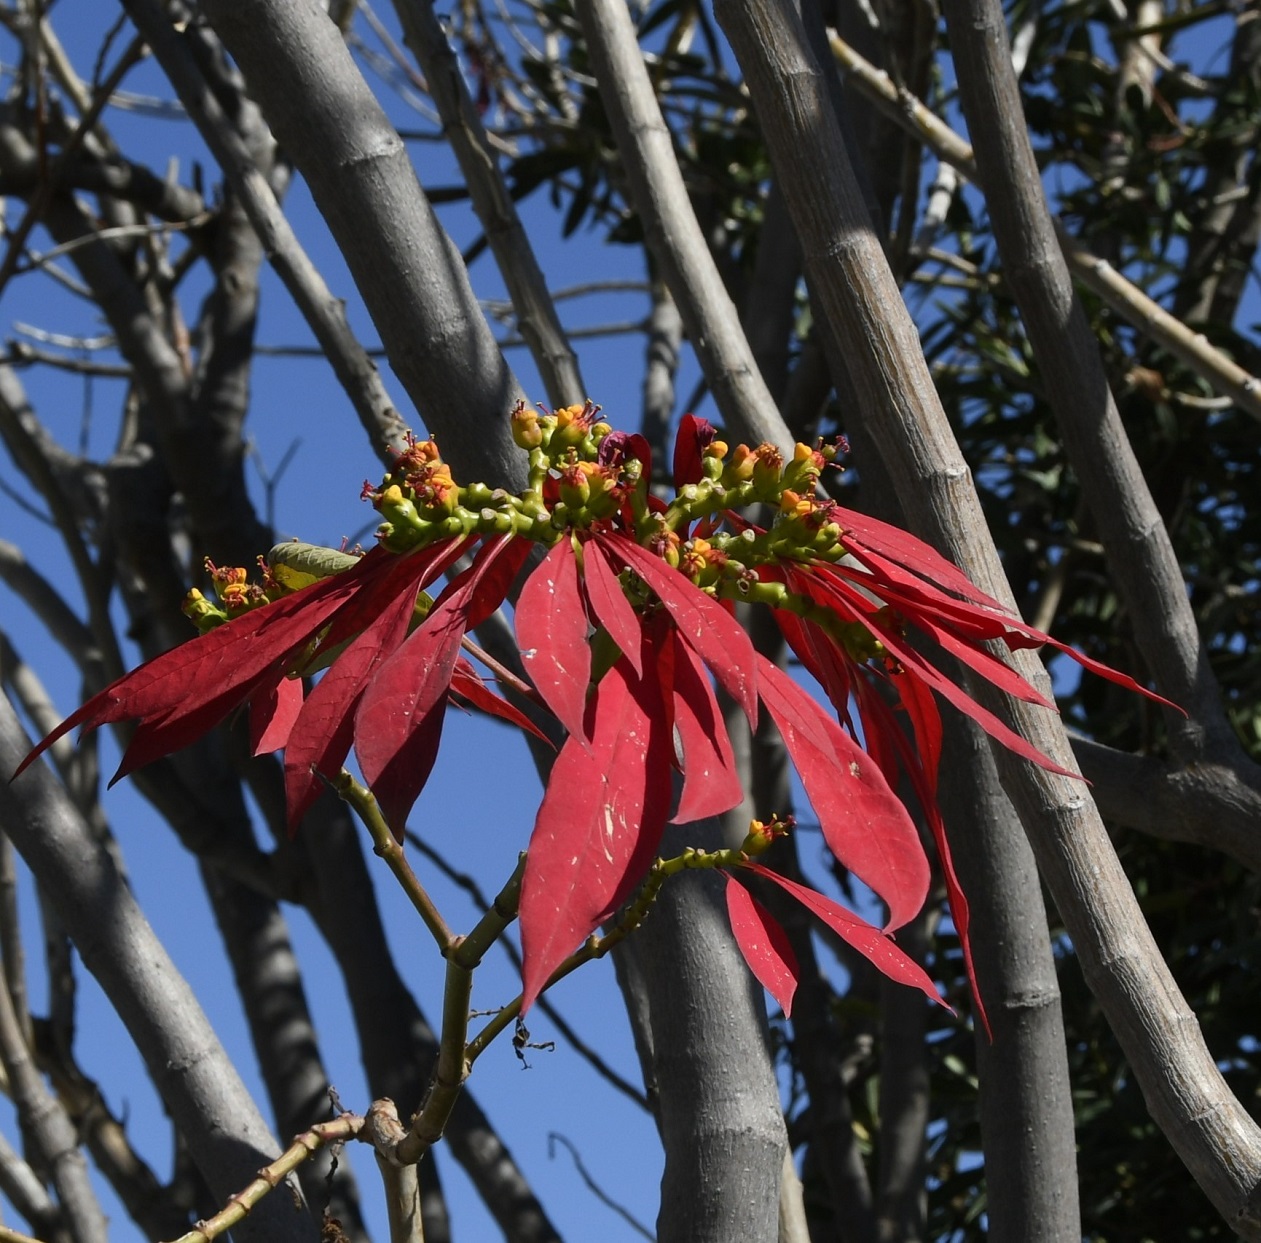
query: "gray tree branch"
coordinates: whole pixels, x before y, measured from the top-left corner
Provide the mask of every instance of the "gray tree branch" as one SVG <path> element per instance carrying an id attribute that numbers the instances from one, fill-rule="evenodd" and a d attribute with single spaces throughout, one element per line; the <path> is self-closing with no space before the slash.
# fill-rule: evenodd
<path id="1" fill-rule="evenodd" d="M 760 373 L 735 309 L 698 223 L 675 157 L 672 138 L 661 112 L 624 0 L 582 0 L 578 7 L 604 104 L 609 116 L 633 200 L 652 253 L 673 296 L 717 406 L 732 433 L 752 445 L 767 441 L 789 454 L 794 442 Z"/>
<path id="2" fill-rule="evenodd" d="M 202 9 L 242 71 L 271 128 L 305 180 L 351 270 L 394 369 L 430 432 L 437 436 L 457 478 L 481 478 L 494 485 L 517 487 L 524 483 L 524 460 L 511 439 L 508 414 L 524 395 L 501 354 L 474 295 L 459 255 L 436 219 L 400 139 L 352 61 L 337 27 L 314 0 L 265 0 L 245 6 L 225 0 L 210 0 Z"/>
<path id="3" fill-rule="evenodd" d="M 832 325 L 851 346 L 850 367 L 864 416 L 915 528 L 959 564 L 985 590 L 1015 607 L 969 476 L 932 385 L 913 323 L 906 312 L 860 198 L 820 70 L 809 53 L 800 19 L 780 0 L 732 4 L 721 0 L 715 8 L 741 63 L 818 292 Z M 1085 971 L 1141 1083 L 1153 1116 L 1231 1227 L 1250 1238 L 1261 1238 L 1261 1130 L 1230 1093 L 1144 922 L 1094 805 L 1080 784 L 1000 755 L 1002 772 Z M 994 700 L 990 706 L 1061 766 L 1074 763 L 1061 724 L 1042 709 Z M 1037 659 L 1024 652 L 1014 662 L 1026 678 L 1049 693 L 1048 681 Z"/>
<path id="4" fill-rule="evenodd" d="M 554 408 L 581 403 L 587 396 L 576 356 L 565 335 L 532 246 L 499 167 L 498 156 L 470 96 L 454 52 L 435 13 L 432 0 L 394 0 L 407 43 L 423 71 L 430 95 L 442 121 L 443 132 L 458 160 L 474 207 L 509 293 L 519 330 L 529 347 Z"/>
<path id="5" fill-rule="evenodd" d="M 49 892 L 88 969 L 97 979 L 133 1038 L 165 1103 L 214 1194 L 222 1201 L 248 1183 L 259 1168 L 277 1155 L 278 1148 L 203 1011 L 150 928 L 112 862 L 43 764 L 36 764 L 15 782 L 0 782 L 0 822 L 38 880 Z M 263 1201 L 240 1228 L 241 1238 L 308 1243 L 316 1236 L 310 1219 L 286 1196 L 272 1196 Z M 31 746 L 6 698 L 0 704 L 0 771 L 13 772 Z"/>

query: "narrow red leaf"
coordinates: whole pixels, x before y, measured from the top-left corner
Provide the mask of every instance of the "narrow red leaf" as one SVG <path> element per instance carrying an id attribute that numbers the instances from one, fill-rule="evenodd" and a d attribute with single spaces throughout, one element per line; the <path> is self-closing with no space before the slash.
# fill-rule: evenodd
<path id="1" fill-rule="evenodd" d="M 109 781 L 112 786 L 135 770 L 191 744 L 202 737 L 255 694 L 263 693 L 284 676 L 279 668 L 273 667 L 255 676 L 253 680 L 243 685 L 229 687 L 221 695 L 200 699 L 191 699 L 185 708 L 159 716 L 148 716 L 139 721 L 116 771 Z"/>
<path id="2" fill-rule="evenodd" d="M 809 888 L 786 878 L 759 864 L 751 863 L 744 866 L 754 873 L 767 879 L 783 888 L 887 976 L 897 982 L 919 988 L 930 1000 L 949 1009 L 925 971 L 899 948 L 891 938 L 842 906 Z"/>
<path id="3" fill-rule="evenodd" d="M 178 748 L 215 726 L 259 687 L 261 674 L 289 659 L 305 645 L 352 596 L 367 588 L 389 560 L 389 555 L 374 549 L 348 570 L 251 611 L 144 664 L 92 697 L 36 746 L 17 770 L 16 777 L 54 742 L 80 724 L 87 730 L 130 718 L 162 719 L 165 729 L 155 735 L 169 751 L 154 751 L 150 759 Z M 185 729 L 172 728 L 183 721 Z"/>
<path id="4" fill-rule="evenodd" d="M 855 615 L 884 645 L 891 655 L 904 666 L 907 676 L 918 676 L 960 711 L 974 720 L 993 738 L 1010 751 L 1051 772 L 1080 780 L 1080 775 L 1057 764 L 951 681 L 916 651 L 886 629 L 875 626 L 859 615 Z"/>
<path id="5" fill-rule="evenodd" d="M 926 809 L 926 818 L 934 838 L 946 887 L 951 916 L 960 940 L 967 975 L 978 1015 L 988 1038 L 993 1038 L 981 991 L 971 946 L 969 904 L 955 869 L 945 824 L 936 803 L 937 781 L 943 734 L 940 716 L 931 691 L 918 680 L 902 676 L 892 679 L 912 726 L 914 747 L 907 746 L 907 768 L 922 804 Z"/>
<path id="6" fill-rule="evenodd" d="M 522 712 L 501 696 L 493 691 L 477 673 L 471 662 L 462 656 L 457 659 L 451 682 L 452 693 L 459 699 L 465 700 L 473 707 L 531 734 L 549 746 L 553 746 L 551 740 Z"/>
<path id="7" fill-rule="evenodd" d="M 681 419 L 676 436 L 672 466 L 673 481 L 676 489 L 699 482 L 702 478 L 703 449 L 713 442 L 717 435 L 717 429 L 704 419 L 687 412 Z"/>
<path id="8" fill-rule="evenodd" d="M 673 695 L 674 721 L 682 744 L 684 781 L 673 823 L 688 823 L 724 813 L 740 803 L 743 792 L 731 743 L 709 678 L 696 654 L 676 634 L 672 634 L 674 653 Z"/>
<path id="9" fill-rule="evenodd" d="M 419 628 L 378 667 L 359 703 L 354 726 L 355 748 L 365 780 L 373 791 L 390 826 L 400 838 L 406 817 L 428 778 L 436 758 L 449 686 L 469 616 L 491 607 L 485 594 L 479 595 L 482 580 L 514 540 L 508 534 L 485 541 L 470 567 L 448 584 Z"/>
<path id="10" fill-rule="evenodd" d="M 861 559 L 866 548 L 886 556 L 929 580 L 947 588 L 972 601 L 1007 613 L 998 602 L 975 586 L 960 569 L 930 546 L 910 533 L 868 515 L 837 506 L 834 511 L 844 533 L 840 542 Z"/>
<path id="11" fill-rule="evenodd" d="M 577 562 L 571 539 L 562 537 L 525 582 L 516 605 L 514 621 L 523 663 L 540 695 L 569 734 L 585 744 L 583 722 L 591 671 L 591 652 L 588 640 L 588 625 L 579 585 Z"/>
<path id="12" fill-rule="evenodd" d="M 955 636 L 947 627 L 939 626 L 925 618 L 919 618 L 915 624 L 944 649 L 989 682 L 1014 698 L 1058 713 L 1057 705 L 1037 691 L 1021 674 L 992 653 Z"/>
<path id="13" fill-rule="evenodd" d="M 605 548 L 628 565 L 658 596 L 684 640 L 704 661 L 724 688 L 743 709 L 753 729 L 757 725 L 757 687 L 753 646 L 748 635 L 720 603 L 642 546 L 619 534 L 597 535 Z"/>
<path id="14" fill-rule="evenodd" d="M 635 669 L 637 676 L 642 676 L 640 645 L 641 641 L 641 624 L 608 560 L 596 541 L 588 540 L 582 545 L 583 563 L 583 579 L 587 597 L 594 617 L 604 628 Z"/>
<path id="15" fill-rule="evenodd" d="M 800 969 L 794 952 L 783 929 L 766 908 L 759 902 L 731 874 L 725 874 L 727 907 L 732 930 L 737 944 L 755 978 L 771 994 L 787 1018 L 791 1017 L 791 1006 L 800 975 Z"/>
<path id="16" fill-rule="evenodd" d="M 635 686 L 630 663 L 621 659 L 598 684 L 589 709 L 590 750 L 571 735 L 557 758 L 535 821 L 522 883 L 520 913 L 523 958 L 523 1012 L 532 1004 L 555 969 L 625 899 L 640 880 L 658 846 L 668 810 L 669 766 L 664 763 L 662 729 L 650 717 L 651 694 L 642 684 Z"/>
<path id="17" fill-rule="evenodd" d="M 386 586 L 393 591 L 377 600 L 377 615 L 357 637 L 353 639 L 311 691 L 292 730 L 283 760 L 289 832 L 294 833 L 301 819 L 323 790 L 320 777 L 331 781 L 338 774 L 350 750 L 354 732 L 354 711 L 361 695 L 377 668 L 395 651 L 404 638 L 413 615 L 418 586 L 411 572 L 394 575 Z"/>
<path id="18" fill-rule="evenodd" d="M 889 928 L 901 926 L 917 914 L 926 899 L 931 873 L 916 829 L 903 805 L 888 785 L 875 762 L 792 678 L 759 654 L 759 686 L 762 699 L 774 719 L 816 813 L 827 845 L 840 862 L 868 885 L 889 907 Z"/>
<path id="19" fill-rule="evenodd" d="M 304 702 L 304 692 L 301 679 L 285 676 L 274 687 L 265 687 L 250 699 L 251 754 L 255 756 L 279 750 L 284 747 Z"/>

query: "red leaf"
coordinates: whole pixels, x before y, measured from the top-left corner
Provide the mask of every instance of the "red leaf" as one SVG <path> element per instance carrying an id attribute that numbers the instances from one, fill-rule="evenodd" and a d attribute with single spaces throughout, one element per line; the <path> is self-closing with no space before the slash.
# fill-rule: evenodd
<path id="1" fill-rule="evenodd" d="M 528 540 L 501 536 L 485 541 L 490 544 L 498 540 L 498 551 L 494 552 L 481 570 L 471 578 L 473 585 L 469 604 L 465 612 L 466 630 L 475 630 L 502 605 L 518 574 L 532 553 L 534 545 Z"/>
<path id="2" fill-rule="evenodd" d="M 915 746 L 910 751 L 908 770 L 926 809 L 926 817 L 936 844 L 952 918 L 961 944 L 965 967 L 977 1012 L 987 1036 L 992 1040 L 992 1033 L 981 993 L 970 942 L 970 915 L 968 902 L 955 870 L 945 824 L 936 805 L 937 777 L 942 747 L 942 727 L 939 713 L 930 690 L 914 678 L 899 677 L 893 680 L 911 723 Z"/>
<path id="3" fill-rule="evenodd" d="M 515 627 L 524 665 L 539 693 L 569 734 L 585 743 L 583 723 L 591 671 L 591 651 L 587 640 L 588 624 L 579 587 L 577 561 L 570 537 L 564 537 L 553 547 L 525 583 L 515 608 Z"/>
<path id="4" fill-rule="evenodd" d="M 635 685 L 629 662 L 620 660 L 599 683 L 589 710 L 590 750 L 571 735 L 556 760 L 535 823 L 522 882 L 520 914 L 523 955 L 523 1013 L 533 1003 L 556 968 L 631 893 L 658 847 L 669 805 L 670 785 L 665 733 L 653 718 L 652 690 L 648 681 Z"/>
<path id="5" fill-rule="evenodd" d="M 290 733 L 304 702 L 304 690 L 300 679 L 285 676 L 275 685 L 255 694 L 250 701 L 251 754 L 255 756 L 282 749 L 286 744 Z"/>
<path id="6" fill-rule="evenodd" d="M 740 803 L 743 793 L 730 740 L 709 679 L 695 653 L 672 631 L 674 648 L 673 702 L 675 723 L 682 745 L 684 761 L 684 782 L 673 823 L 688 823 L 724 813 Z"/>
<path id="7" fill-rule="evenodd" d="M 626 658 L 630 661 L 638 676 L 642 676 L 640 620 L 626 596 L 616 575 L 596 541 L 590 539 L 582 545 L 583 561 L 583 576 L 587 597 L 594 617 L 605 629 Z"/>
<path id="8" fill-rule="evenodd" d="M 960 569 L 930 546 L 908 532 L 869 516 L 837 506 L 834 511 L 844 531 L 841 543 L 861 559 L 867 549 L 883 554 L 928 580 L 946 587 L 967 599 L 992 607 L 1002 613 L 1008 612 L 998 602 L 975 586 Z"/>
<path id="9" fill-rule="evenodd" d="M 491 690 L 476 672 L 474 666 L 462 655 L 457 660 L 451 683 L 451 691 L 457 698 L 466 700 L 473 707 L 528 732 L 552 748 L 552 741 L 526 715 L 505 699 Z"/>
<path id="10" fill-rule="evenodd" d="M 938 993 L 932 981 L 918 964 L 897 947 L 891 938 L 845 908 L 813 890 L 786 878 L 759 864 L 752 863 L 745 865 L 750 871 L 771 881 L 787 891 L 887 976 L 897 982 L 918 988 L 932 1001 L 949 1009 Z"/>
<path id="11" fill-rule="evenodd" d="M 993 738 L 1012 752 L 1047 770 L 1069 778 L 1081 779 L 1080 775 L 1055 763 L 999 718 L 975 700 L 911 648 L 884 631 L 871 627 L 872 631 L 884 644 L 887 650 L 904 666 L 905 676 L 918 676 L 960 711 L 974 720 Z"/>
<path id="12" fill-rule="evenodd" d="M 1052 772 L 1065 776 L 1080 779 L 1079 775 L 1056 764 L 950 680 L 888 628 L 878 625 L 862 608 L 856 607 L 839 592 L 832 594 L 832 607 L 843 620 L 857 621 L 884 645 L 889 654 L 903 665 L 906 675 L 919 677 L 961 711 L 977 722 L 990 736 L 1016 754 Z"/>
<path id="13" fill-rule="evenodd" d="M 760 693 L 777 726 L 819 819 L 825 840 L 833 854 L 889 905 L 889 927 L 899 927 L 920 911 L 928 892 L 930 870 L 917 831 L 902 803 L 891 790 L 874 762 L 793 679 L 764 657 L 758 656 Z"/>
<path id="14" fill-rule="evenodd" d="M 323 789 L 319 778 L 334 779 L 349 753 L 354 734 L 354 709 L 374 672 L 396 649 L 405 636 L 413 614 L 418 587 L 413 573 L 393 575 L 392 595 L 377 600 L 378 615 L 350 644 L 313 688 L 293 728 L 284 758 L 284 770 L 288 826 L 291 834 Z"/>
<path id="15" fill-rule="evenodd" d="M 672 465 L 675 490 L 702 480 L 703 449 L 713 442 L 717 435 L 717 430 L 708 421 L 687 412 L 682 418 L 676 436 Z"/>
<path id="16" fill-rule="evenodd" d="M 215 726 L 260 686 L 263 674 L 295 655 L 350 598 L 362 590 L 384 569 L 390 555 L 375 549 L 348 570 L 257 609 L 169 651 L 134 670 L 91 698 L 35 747 L 16 772 L 15 777 L 55 741 L 80 724 L 87 730 L 130 718 L 161 721 L 164 729 L 150 732 L 153 750 L 147 743 L 135 751 L 153 758 L 179 748 Z"/>
<path id="17" fill-rule="evenodd" d="M 355 748 L 366 783 L 371 787 L 391 828 L 400 838 L 406 817 L 428 778 L 436 757 L 449 686 L 469 616 L 490 611 L 488 595 L 478 593 L 482 581 L 514 539 L 508 534 L 486 540 L 471 566 L 449 583 L 419 628 L 379 667 L 363 695 L 355 719 Z M 500 584 L 502 573 L 489 581 Z"/>
<path id="18" fill-rule="evenodd" d="M 725 874 L 727 907 L 732 930 L 739 948 L 754 976 L 778 1003 L 786 1018 L 791 1017 L 791 1005 L 800 976 L 800 970 L 793 950 L 783 929 L 770 913 L 731 874 Z"/>
<path id="19" fill-rule="evenodd" d="M 195 742 L 226 718 L 228 714 L 255 694 L 264 692 L 282 678 L 282 673 L 276 668 L 265 670 L 245 685 L 229 687 L 222 694 L 210 698 L 190 699 L 186 708 L 160 716 L 147 716 L 138 723 L 116 771 L 109 781 L 111 786 L 137 769 Z"/>
<path id="20" fill-rule="evenodd" d="M 596 535 L 604 546 L 633 569 L 661 600 L 684 641 L 699 654 L 724 688 L 743 709 L 753 729 L 757 725 L 757 690 L 753 647 L 748 635 L 718 602 L 642 546 L 619 534 Z"/>
<path id="21" fill-rule="evenodd" d="M 1019 673 L 990 652 L 954 635 L 947 628 L 939 626 L 925 618 L 917 618 L 915 624 L 951 654 L 992 684 L 1014 698 L 1057 712 L 1058 707 L 1039 692 Z"/>

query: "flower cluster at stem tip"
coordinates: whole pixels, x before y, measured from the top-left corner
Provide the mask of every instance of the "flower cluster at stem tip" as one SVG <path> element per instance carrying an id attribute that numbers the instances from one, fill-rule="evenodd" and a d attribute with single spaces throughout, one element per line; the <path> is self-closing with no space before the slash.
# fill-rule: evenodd
<path id="1" fill-rule="evenodd" d="M 615 430 L 599 417 L 601 406 L 588 402 L 541 413 L 520 402 L 510 416 L 514 442 L 529 454 L 528 484 L 520 494 L 478 483 L 457 484 L 435 441 L 410 435 L 379 485 L 365 480 L 361 493 L 383 516 L 375 536 L 381 548 L 398 555 L 462 537 L 518 536 L 549 547 L 573 533 L 612 530 L 629 535 L 712 597 L 750 600 L 810 615 L 810 601 L 758 572 L 762 566 L 838 561 L 847 553 L 840 541 L 845 532 L 834 502 L 816 495 L 825 468 L 842 469 L 837 459 L 848 448 L 844 438 L 796 444 L 790 460 L 771 444 L 728 446 L 711 426 L 697 419 L 686 452 L 674 455 L 675 496 L 664 502 L 652 490 L 650 451 L 644 437 Z M 297 558 L 281 545 L 265 560 L 260 558 L 261 584 L 249 584 L 245 569 L 205 565 L 220 601 L 216 604 L 194 588 L 186 599 L 184 611 L 202 632 L 313 581 L 318 574 L 297 572 Z M 856 659 L 884 658 L 884 648 L 862 628 L 821 619 Z M 774 515 L 769 530 L 735 519 L 735 511 L 756 504 Z M 344 553 L 336 570 L 353 563 L 353 555 Z"/>
<path id="2" fill-rule="evenodd" d="M 746 568 L 795 555 L 803 560 L 835 560 L 844 554 L 838 543 L 841 532 L 829 502 L 814 499 L 820 473 L 839 453 L 837 443 L 799 444 L 788 462 L 773 445 L 738 446 L 732 454 L 718 437 L 698 437 L 694 464 L 680 476 L 676 459 L 676 495 L 666 504 L 652 496 L 648 445 L 641 436 L 616 431 L 598 418 L 600 407 L 590 402 L 540 414 L 520 403 L 511 415 L 513 440 L 529 454 L 528 485 L 519 495 L 480 484 L 456 485 L 433 440 L 410 441 L 380 485 L 365 484 L 363 493 L 383 515 L 377 538 L 390 551 L 403 552 L 455 535 L 515 534 L 551 546 L 568 533 L 607 526 L 631 534 L 675 568 L 689 568 L 695 582 L 706 576 L 737 579 Z M 695 523 L 716 526 L 725 511 L 763 503 L 778 512 L 772 530 L 760 534 L 750 526 L 735 534 L 691 529 Z"/>

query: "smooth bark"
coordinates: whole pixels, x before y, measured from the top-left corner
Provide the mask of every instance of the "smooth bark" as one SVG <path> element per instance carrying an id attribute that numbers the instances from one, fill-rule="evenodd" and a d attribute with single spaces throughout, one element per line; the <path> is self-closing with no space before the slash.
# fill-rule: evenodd
<path id="1" fill-rule="evenodd" d="M 820 69 L 810 56 L 800 20 L 788 5 L 774 0 L 734 4 L 726 0 L 715 7 L 743 70 L 804 249 L 806 266 L 833 326 L 851 348 L 850 369 L 870 429 L 915 529 L 963 567 L 983 589 L 1014 606 L 970 478 L 931 382 L 914 327 L 872 231 L 827 96 Z M 1261 1130 L 1229 1091 L 1145 924 L 1097 811 L 1083 785 L 1004 755 L 998 758 L 1001 771 L 1087 976 L 1143 1088 L 1153 1116 L 1231 1227 L 1250 1238 L 1261 1238 Z M 985 696 L 990 707 L 1058 764 L 1071 769 L 1073 760 L 1063 726 L 1046 711 Z M 1048 678 L 1035 657 L 1021 652 L 1013 661 L 1026 678 L 1049 694 Z"/>
<path id="2" fill-rule="evenodd" d="M 524 485 L 525 459 L 511 439 L 508 414 L 524 395 L 497 346 L 474 295 L 460 256 L 440 225 L 418 181 L 403 144 L 353 62 L 337 28 L 317 0 L 263 0 L 244 6 L 228 0 L 210 0 L 202 9 L 244 75 L 274 134 L 304 178 L 352 273 L 394 369 L 430 433 L 437 436 L 456 477 L 515 488 Z"/>
<path id="3" fill-rule="evenodd" d="M 188 986 L 153 933 L 107 852 L 96 842 L 46 766 L 38 763 L 15 782 L 0 782 L 0 824 L 55 903 L 87 969 L 93 973 L 129 1031 L 174 1122 L 216 1198 L 221 1202 L 250 1182 L 259 1168 L 276 1157 L 279 1147 Z M 290 1195 L 268 1196 L 238 1229 L 242 1239 L 308 1243 L 316 1238 L 315 1226 Z M 31 746 L 6 699 L 0 702 L 0 770 L 12 773 Z"/>

